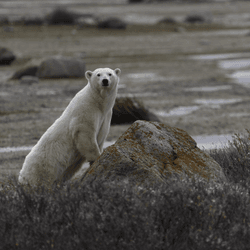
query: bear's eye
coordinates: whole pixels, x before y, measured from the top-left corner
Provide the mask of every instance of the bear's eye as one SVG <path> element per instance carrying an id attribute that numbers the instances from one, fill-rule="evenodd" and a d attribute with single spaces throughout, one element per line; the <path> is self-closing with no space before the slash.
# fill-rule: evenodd
<path id="1" fill-rule="evenodd" d="M 113 74 L 110 73 L 107 75 L 111 76 Z"/>
<path id="2" fill-rule="evenodd" d="M 100 77 L 100 74 L 97 74 L 98 77 Z"/>

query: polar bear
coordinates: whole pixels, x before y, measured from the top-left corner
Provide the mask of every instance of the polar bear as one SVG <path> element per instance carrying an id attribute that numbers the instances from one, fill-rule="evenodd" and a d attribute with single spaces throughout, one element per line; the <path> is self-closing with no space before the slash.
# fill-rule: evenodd
<path id="1" fill-rule="evenodd" d="M 88 81 L 87 85 L 75 95 L 60 117 L 51 125 L 26 157 L 18 179 L 21 184 L 29 184 L 33 186 L 37 186 L 44 185 L 50 187 L 56 181 L 63 181 L 68 179 L 81 167 L 84 162 L 93 162 L 99 157 L 103 150 L 103 144 L 109 132 L 113 106 L 115 102 L 121 71 L 119 68 L 114 70 L 107 68 L 98 68 L 92 72 L 86 71 L 85 76 Z"/>

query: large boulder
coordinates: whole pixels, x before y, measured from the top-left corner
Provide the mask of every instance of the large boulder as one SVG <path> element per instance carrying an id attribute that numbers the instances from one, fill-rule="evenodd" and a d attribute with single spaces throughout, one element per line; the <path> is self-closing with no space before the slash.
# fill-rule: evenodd
<path id="1" fill-rule="evenodd" d="M 189 177 L 198 177 L 208 181 L 209 180 L 219 182 L 223 182 L 227 181 L 225 176 L 219 164 L 203 151 L 198 148 L 195 141 L 184 131 L 180 129 L 167 126 L 161 123 L 156 122 L 136 121 L 129 128 L 117 141 L 115 144 L 105 149 L 101 156 L 91 165 L 81 178 L 81 182 L 90 181 L 112 182 L 113 181 L 130 181 L 138 185 L 159 183 L 166 182 L 171 179 L 181 179 Z"/>
<path id="2" fill-rule="evenodd" d="M 10 50 L 6 48 L 0 47 L 0 65 L 10 65 L 16 58 L 16 57 Z"/>
<path id="3" fill-rule="evenodd" d="M 54 56 L 49 58 L 41 59 L 34 59 L 29 62 L 23 67 L 16 72 L 14 74 L 11 79 L 20 79 L 24 76 L 35 76 L 39 78 L 75 78 L 84 77 L 85 75 L 85 65 L 84 61 L 78 58 L 58 56 Z"/>

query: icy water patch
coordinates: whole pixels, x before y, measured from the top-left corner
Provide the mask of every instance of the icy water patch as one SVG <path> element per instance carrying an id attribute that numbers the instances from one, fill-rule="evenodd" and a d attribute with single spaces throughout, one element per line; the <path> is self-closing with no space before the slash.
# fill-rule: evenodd
<path id="1" fill-rule="evenodd" d="M 197 106 L 180 106 L 180 107 L 172 109 L 170 112 L 160 111 L 156 112 L 156 114 L 163 117 L 178 116 L 186 115 L 191 113 L 199 109 L 201 107 Z"/>
<path id="2" fill-rule="evenodd" d="M 243 100 L 239 98 L 235 98 L 233 99 L 198 99 L 194 100 L 195 103 L 200 105 L 188 106 L 181 106 L 173 109 L 169 112 L 163 111 L 155 111 L 156 114 L 163 117 L 178 116 L 186 115 L 190 114 L 195 111 L 200 109 L 201 107 L 205 105 L 210 107 L 213 108 L 219 108 L 224 104 L 231 104 L 235 103 L 240 102 Z"/>
<path id="3" fill-rule="evenodd" d="M 231 70 L 236 69 L 246 68 L 250 67 L 250 59 L 248 58 L 244 59 L 240 59 L 230 60 L 225 60 L 219 61 L 218 65 L 219 65 L 220 68 Z"/>
<path id="4" fill-rule="evenodd" d="M 228 141 L 232 141 L 232 135 L 228 134 L 224 134 L 226 135 L 205 135 L 195 136 L 191 137 L 197 142 L 197 147 L 199 147 L 200 149 L 211 150 L 209 149 L 223 148 L 227 146 L 228 146 Z"/>
<path id="5" fill-rule="evenodd" d="M 168 78 L 159 75 L 155 73 L 150 72 L 147 72 L 143 73 L 135 73 L 127 74 L 126 77 L 133 80 L 134 81 L 141 82 L 158 81 L 163 81 L 167 79 Z"/>
<path id="6" fill-rule="evenodd" d="M 222 54 L 203 54 L 199 55 L 189 56 L 190 59 L 199 60 L 219 60 L 226 59 L 235 58 L 250 57 L 250 53 L 224 53 Z"/>
<path id="7" fill-rule="evenodd" d="M 206 86 L 200 87 L 186 88 L 185 91 L 190 92 L 212 92 L 222 90 L 227 90 L 232 88 L 232 86 L 228 85 L 223 85 L 219 86 Z"/>
<path id="8" fill-rule="evenodd" d="M 230 112 L 229 117 L 239 117 L 237 118 L 242 117 L 246 117 L 250 116 L 250 113 L 244 112 L 240 112 L 242 113 L 231 113 Z"/>
<path id="9" fill-rule="evenodd" d="M 226 74 L 227 77 L 229 77 L 235 81 L 235 83 L 240 84 L 245 87 L 249 88 L 250 86 L 250 52 L 245 52 L 247 53 L 236 53 L 214 54 L 204 54 L 191 56 L 187 57 L 190 59 L 197 60 L 207 60 L 207 61 L 211 60 L 218 61 L 218 67 L 224 70 L 230 70 L 230 71 L 234 70 L 245 69 L 246 70 L 240 71 L 236 71 L 230 74 Z M 224 59 L 229 59 L 227 60 Z"/>
<path id="10" fill-rule="evenodd" d="M 239 102 L 243 101 L 242 100 L 241 98 L 234 98 L 230 99 L 197 99 L 194 101 L 196 104 L 209 105 L 210 107 L 210 105 L 214 106 L 212 105 L 219 106 L 225 104 L 231 104 Z"/>
<path id="11" fill-rule="evenodd" d="M 146 92 L 144 93 L 140 93 L 126 94 L 128 93 L 121 94 L 117 94 L 117 98 L 122 98 L 129 97 L 127 98 L 142 97 L 150 97 L 159 96 L 159 93 L 156 93 Z"/>
<path id="12" fill-rule="evenodd" d="M 203 36 L 229 36 L 227 35 L 234 36 L 241 36 L 248 35 L 250 31 L 249 29 L 229 29 L 227 30 L 211 31 L 205 32 L 201 32 L 199 33 Z"/>
<path id="13" fill-rule="evenodd" d="M 228 76 L 232 78 L 236 81 L 236 83 L 243 85 L 245 87 L 250 88 L 250 71 L 248 70 L 244 71 L 237 71 L 229 75 Z"/>
<path id="14" fill-rule="evenodd" d="M 157 15 L 149 15 L 151 16 L 147 15 L 131 14 L 127 15 L 124 18 L 125 21 L 132 24 L 153 24 L 157 22 L 159 18 L 159 16 Z"/>
<path id="15" fill-rule="evenodd" d="M 29 151 L 34 147 L 32 146 L 22 146 L 18 147 L 10 147 L 0 148 L 0 153 L 4 153 L 17 152 L 25 151 Z"/>

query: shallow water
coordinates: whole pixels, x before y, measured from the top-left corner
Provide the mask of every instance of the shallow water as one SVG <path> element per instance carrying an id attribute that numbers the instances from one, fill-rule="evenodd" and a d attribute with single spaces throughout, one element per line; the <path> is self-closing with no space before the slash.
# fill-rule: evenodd
<path id="1" fill-rule="evenodd" d="M 206 36 L 224 36 L 231 35 L 229 36 L 235 35 L 233 36 L 238 36 L 242 35 L 240 36 L 248 35 L 249 33 L 249 29 L 229 29 L 227 30 L 212 31 L 204 32 L 200 32 L 201 35 Z"/>
<path id="2" fill-rule="evenodd" d="M 245 87 L 250 88 L 250 71 L 248 70 L 244 71 L 237 71 L 229 75 L 228 76 L 234 79 L 236 83 L 243 85 Z"/>
<path id="3" fill-rule="evenodd" d="M 173 109 L 168 112 L 164 111 L 165 110 L 159 111 L 155 111 L 156 114 L 163 117 L 177 116 L 181 116 L 190 114 L 195 111 L 200 109 L 203 105 L 208 106 L 212 108 L 219 108 L 224 104 L 231 104 L 239 102 L 243 101 L 242 100 L 241 98 L 235 98 L 231 99 L 198 99 L 194 100 L 195 103 L 200 105 L 188 106 L 181 106 Z"/>
<path id="4" fill-rule="evenodd" d="M 159 96 L 159 93 L 155 93 L 147 92 L 145 93 L 140 93 L 126 94 L 128 93 L 121 94 L 117 94 L 117 98 L 121 98 L 125 97 L 123 98 L 127 97 L 131 98 L 138 97 L 152 97 L 157 96 L 155 97 Z"/>
<path id="5" fill-rule="evenodd" d="M 227 90 L 232 88 L 232 86 L 228 85 L 223 85 L 219 86 L 206 86 L 200 87 L 186 88 L 185 91 L 190 92 L 211 92 L 223 90 Z"/>
<path id="6" fill-rule="evenodd" d="M 162 111 L 155 112 L 157 115 L 165 117 L 174 116 L 180 116 L 189 114 L 199 109 L 201 107 L 197 106 L 180 106 L 180 107 L 172 109 L 170 112 Z"/>
<path id="7" fill-rule="evenodd" d="M 168 78 L 159 75 L 155 73 L 151 72 L 146 72 L 144 73 L 134 73 L 128 74 L 124 77 L 134 80 L 133 81 L 141 82 L 150 81 L 164 81 Z"/>
<path id="8" fill-rule="evenodd" d="M 0 153 L 4 153 L 17 152 L 25 151 L 29 151 L 31 150 L 33 146 L 22 146 L 18 147 L 10 147 L 0 148 Z"/>
<path id="9" fill-rule="evenodd" d="M 249 58 L 245 58 L 245 59 L 226 60 L 220 60 L 218 64 L 220 68 L 232 70 L 235 69 L 247 68 L 250 67 L 250 60 Z"/>
<path id="10" fill-rule="evenodd" d="M 233 79 L 235 83 L 240 84 L 245 87 L 249 88 L 250 86 L 250 70 L 246 70 L 250 68 L 250 52 L 245 52 L 247 53 L 236 53 L 214 54 L 204 54 L 191 56 L 187 57 L 190 59 L 197 60 L 207 60 L 207 61 L 211 60 L 218 61 L 218 67 L 224 70 L 228 70 L 233 71 L 231 70 L 247 69 L 243 71 L 234 71 L 236 72 L 229 74 L 225 75 Z M 227 59 L 229 60 L 224 60 Z"/>
<path id="11" fill-rule="evenodd" d="M 239 102 L 243 101 L 242 100 L 241 98 L 234 98 L 230 99 L 198 99 L 194 100 L 195 103 L 205 105 L 218 105 L 216 106 L 226 104 L 231 104 Z"/>
<path id="12" fill-rule="evenodd" d="M 190 59 L 199 60 L 220 60 L 224 59 L 235 58 L 250 57 L 250 53 L 224 53 L 222 54 L 204 54 L 192 56 L 189 56 Z"/>

